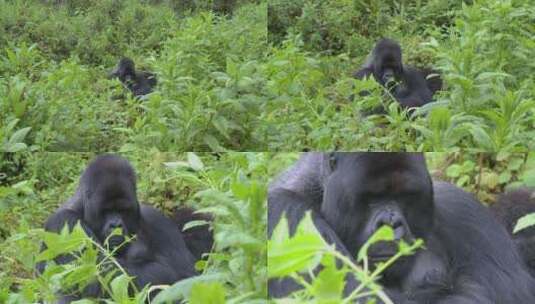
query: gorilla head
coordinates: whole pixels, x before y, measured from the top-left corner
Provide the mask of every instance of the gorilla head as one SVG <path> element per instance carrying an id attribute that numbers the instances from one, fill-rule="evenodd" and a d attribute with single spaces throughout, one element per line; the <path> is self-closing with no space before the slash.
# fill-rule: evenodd
<path id="1" fill-rule="evenodd" d="M 157 83 L 156 75 L 150 72 L 144 71 L 136 71 L 134 63 L 132 59 L 128 58 L 122 58 L 119 62 L 116 68 L 110 73 L 110 77 L 116 77 L 132 92 L 134 96 L 141 97 L 148 94 L 152 92 Z"/>
<path id="2" fill-rule="evenodd" d="M 432 182 L 427 170 L 423 155 L 408 153 L 331 153 L 329 158 L 322 203 L 321 211 L 327 221 L 333 228 L 351 254 L 356 255 L 357 251 L 380 226 L 387 225 L 393 228 L 396 240 L 403 240 L 410 242 L 417 238 L 425 239 L 433 224 L 434 207 Z M 368 253 L 369 258 L 372 263 L 385 261 L 397 253 L 398 249 L 396 242 L 379 242 L 370 247 Z M 395 280 L 405 275 L 411 269 L 413 257 L 399 259 L 385 274 L 385 278 Z"/>
<path id="3" fill-rule="evenodd" d="M 136 76 L 135 66 L 133 60 L 129 58 L 125 57 L 121 59 L 120 60 L 116 68 L 111 72 L 110 76 L 119 78 L 120 81 L 124 83 L 135 80 Z"/>
<path id="4" fill-rule="evenodd" d="M 102 244 L 108 239 L 108 244 L 112 249 L 122 244 L 125 240 L 126 236 L 132 236 L 138 231 L 140 224 L 140 209 L 136 194 L 136 183 L 135 172 L 126 159 L 112 155 L 104 155 L 96 158 L 87 168 L 82 175 L 80 181 L 79 191 L 81 206 L 77 206 L 82 212 L 84 221 Z M 120 229 L 123 235 L 116 235 L 110 236 L 115 229 Z M 124 245 L 117 250 L 119 254 L 124 251 Z"/>
<path id="5" fill-rule="evenodd" d="M 397 82 L 401 82 L 404 71 L 402 63 L 402 56 L 401 49 L 398 43 L 389 39 L 381 39 L 375 46 L 372 55 L 373 74 L 376 81 L 386 87 L 389 87 Z"/>

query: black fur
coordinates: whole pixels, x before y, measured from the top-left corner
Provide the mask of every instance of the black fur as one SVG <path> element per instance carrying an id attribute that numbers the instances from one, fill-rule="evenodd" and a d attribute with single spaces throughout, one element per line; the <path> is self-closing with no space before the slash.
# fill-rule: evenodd
<path id="1" fill-rule="evenodd" d="M 528 227 L 513 234 L 514 228 L 518 220 L 525 215 L 532 213 L 535 213 L 535 192 L 533 189 L 521 188 L 500 195 L 496 203 L 492 204 L 490 208 L 497 217 L 500 222 L 504 225 L 512 237 L 518 250 L 525 261 L 528 265 L 533 276 L 535 276 L 535 226 Z"/>
<path id="2" fill-rule="evenodd" d="M 184 227 L 188 222 L 195 221 L 205 221 L 210 223 L 214 220 L 210 214 L 202 213 L 195 213 L 194 209 L 186 207 L 182 207 L 173 212 L 173 219 L 176 224 L 183 235 L 185 241 L 189 249 L 197 259 L 201 259 L 203 255 L 210 252 L 213 246 L 214 241 L 212 232 L 210 228 L 210 224 L 192 227 L 184 231 Z"/>

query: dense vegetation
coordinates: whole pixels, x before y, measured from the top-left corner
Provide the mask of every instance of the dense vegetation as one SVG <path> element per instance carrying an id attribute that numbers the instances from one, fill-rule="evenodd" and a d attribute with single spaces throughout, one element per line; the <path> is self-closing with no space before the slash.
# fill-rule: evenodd
<path id="1" fill-rule="evenodd" d="M 34 270 L 45 218 L 74 192 L 80 172 L 97 152 L 118 151 L 130 160 L 139 174 L 139 197 L 167 213 L 179 206 L 188 205 L 215 213 L 216 246 L 207 263 L 200 263 L 201 279 L 169 288 L 162 295 L 173 299 L 184 295 L 190 303 L 255 303 L 265 301 L 267 280 L 265 227 L 266 215 L 265 198 L 268 180 L 296 159 L 297 154 L 243 153 L 189 154 L 174 151 L 300 151 L 304 150 L 449 151 L 453 154 L 429 153 L 427 157 L 433 176 L 455 182 L 489 205 L 505 188 L 523 185 L 535 187 L 535 155 L 513 154 L 535 149 L 535 60 L 535 7 L 532 0 L 429 0 L 150 0 L 48 1 L 0 0 L 0 303 L 25 303 L 52 299 L 67 274 L 36 279 Z M 350 76 L 364 61 L 378 38 L 389 37 L 400 42 L 405 62 L 417 66 L 438 69 L 446 85 L 434 102 L 412 113 L 401 110 L 375 81 L 357 81 Z M 154 93 L 137 100 L 118 80 L 106 77 L 119 59 L 125 56 L 133 58 L 139 68 L 155 72 L 159 81 Z M 109 283 L 115 303 L 136 303 L 142 301 L 146 290 L 126 299 L 123 293 L 130 280 L 125 278 Z M 82 283 L 98 273 L 83 273 L 90 262 L 73 269 Z M 368 116 L 362 114 L 379 105 L 384 105 L 387 113 Z M 331 295 L 339 291 L 334 284 L 317 286 Z M 364 89 L 372 94 L 350 101 L 349 97 Z M 467 154 L 467 150 L 501 152 L 496 154 Z M 340 274 L 333 271 L 325 280 L 336 280 Z M 318 294 L 303 294 L 307 299 Z"/>
<path id="2" fill-rule="evenodd" d="M 197 6 L 195 11 L 183 10 L 188 1 L 164 1 L 156 3 L 132 1 L 74 1 L 67 5 L 37 1 L 2 1 L 0 16 L 0 71 L 0 139 L 2 151 L 19 151 L 23 149 L 46 151 L 92 151 L 129 150 L 154 146 L 163 151 L 190 151 L 231 149 L 252 150 L 262 147 L 260 139 L 252 134 L 259 124 L 259 115 L 262 104 L 254 95 L 260 85 L 248 77 L 257 69 L 256 62 L 266 51 L 266 5 L 238 1 L 232 18 Z M 159 82 L 158 91 L 142 103 L 128 96 L 118 81 L 105 79 L 108 73 L 122 56 L 130 56 L 140 67 L 157 72 Z M 201 4 L 207 1 L 195 1 Z"/>
<path id="3" fill-rule="evenodd" d="M 216 217 L 212 226 L 215 237 L 215 247 L 208 260 L 197 264 L 202 275 L 189 281 L 183 281 L 161 294 L 168 299 L 174 299 L 186 294 L 191 303 L 253 303 L 266 298 L 266 188 L 268 177 L 288 163 L 287 159 L 277 155 L 246 153 L 223 154 L 219 156 L 210 154 L 140 152 L 125 155 L 136 169 L 138 177 L 138 193 L 140 201 L 147 202 L 169 214 L 176 207 L 185 205 L 212 213 Z M 18 154 L 12 160 L 0 162 L 0 172 L 2 184 L 0 188 L 0 272 L 0 303 L 34 303 L 39 299 L 53 300 L 57 289 L 76 282 L 83 286 L 100 274 L 95 269 L 96 260 L 82 260 L 74 267 L 66 267 L 38 277 L 34 273 L 35 263 L 44 256 L 38 255 L 43 237 L 42 225 L 47 216 L 73 193 L 78 183 L 79 175 L 93 155 L 84 153 L 29 153 L 21 164 Z M 122 294 L 129 281 L 124 279 L 111 283 L 113 303 L 143 303 L 143 293 L 127 298 Z M 46 244 L 58 252 L 79 247 L 79 233 L 77 238 L 59 237 Z"/>
<path id="4" fill-rule="evenodd" d="M 43 151 L 91 151 L 114 150 L 129 151 L 151 145 L 162 151 L 237 150 L 274 150 L 333 149 L 410 150 L 438 151 L 466 149 L 488 151 L 524 151 L 533 148 L 535 118 L 533 61 L 535 10 L 530 0 L 500 1 L 496 0 L 470 1 L 325 1 L 313 0 L 231 1 L 233 11 L 231 16 L 212 9 L 211 1 L 132 1 L 62 2 L 1 0 L 0 20 L 0 138 L 2 151 L 38 150 Z M 446 86 L 436 102 L 407 117 L 373 82 L 353 80 L 350 76 L 362 63 L 376 41 L 384 35 L 401 42 L 406 63 L 438 69 Z M 131 56 L 141 67 L 157 72 L 159 83 L 156 92 L 144 101 L 132 99 L 117 81 L 106 79 L 106 75 L 121 56 Z M 386 102 L 387 115 L 362 116 L 364 110 Z M 350 103 L 348 97 L 361 89 L 373 90 L 373 94 Z"/>
<path id="5" fill-rule="evenodd" d="M 307 147 L 314 149 L 329 149 L 335 147 L 343 149 L 442 151 L 464 149 L 490 151 L 507 150 L 526 150 L 533 147 L 534 123 L 534 83 L 532 53 L 534 46 L 534 9 L 532 1 L 507 1 L 485 0 L 472 4 L 468 1 L 324 1 L 304 0 L 296 1 L 274 0 L 269 7 L 268 24 L 270 44 L 277 46 L 271 57 L 276 59 L 271 67 L 276 92 L 275 102 L 270 103 L 273 113 L 267 120 L 276 127 L 279 138 L 269 142 L 277 149 Z M 348 98 L 354 90 L 369 89 L 375 83 L 357 82 L 350 78 L 351 72 L 357 69 L 378 39 L 383 36 L 400 41 L 404 54 L 404 61 L 417 66 L 431 67 L 440 71 L 445 82 L 445 91 L 436 102 L 424 108 L 411 120 L 394 105 L 387 105 L 388 115 L 361 117 L 362 110 L 384 102 L 380 93 L 349 103 Z"/>

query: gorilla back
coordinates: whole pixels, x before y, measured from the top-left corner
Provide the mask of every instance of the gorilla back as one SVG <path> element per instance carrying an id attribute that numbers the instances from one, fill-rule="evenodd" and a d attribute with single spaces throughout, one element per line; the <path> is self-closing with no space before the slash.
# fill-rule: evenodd
<path id="1" fill-rule="evenodd" d="M 45 231 L 59 232 L 66 223 L 71 229 L 79 221 L 87 234 L 100 244 L 107 244 L 114 253 L 116 259 L 129 275 L 136 277 L 134 281 L 138 288 L 142 288 L 147 285 L 172 284 L 177 281 L 196 275 L 194 268 L 195 259 L 188 249 L 180 232 L 173 221 L 151 206 L 141 204 L 137 201 L 135 172 L 126 159 L 113 155 L 102 155 L 95 159 L 82 174 L 78 188 L 74 196 L 49 217 L 45 225 Z M 103 297 L 103 290 L 95 283 L 87 288 L 80 294 L 63 298 L 63 303 L 82 297 Z M 71 255 L 56 258 L 56 262 L 60 264 L 67 263 L 74 259 Z M 125 244 L 125 239 L 135 236 L 132 242 Z M 111 233 L 118 228 L 123 234 L 117 235 Z"/>
<path id="2" fill-rule="evenodd" d="M 513 190 L 500 195 L 496 203 L 493 204 L 489 207 L 498 219 L 506 228 L 509 233 L 512 237 L 516 246 L 527 265 L 529 266 L 531 274 L 535 277 L 535 226 L 532 226 L 514 233 L 513 232 L 515 226 L 518 220 L 523 216 L 531 213 L 535 213 L 535 193 L 534 189 L 524 188 Z"/>
<path id="3" fill-rule="evenodd" d="M 423 155 L 408 153 L 333 153 L 327 154 L 309 153 L 303 155 L 299 161 L 270 186 L 268 197 L 268 231 L 270 235 L 284 211 L 289 222 L 292 234 L 305 211 L 311 211 L 315 225 L 327 242 L 335 244 L 337 249 L 351 258 L 355 255 L 365 241 L 383 224 L 393 227 L 396 239 L 410 242 L 416 238 L 422 238 L 427 246 L 410 257 L 400 259 L 387 269 L 380 281 L 395 303 L 535 303 L 534 281 L 527 271 L 507 232 L 494 218 L 488 210 L 467 193 L 451 184 L 431 181 Z M 383 261 L 397 252 L 397 246 L 391 242 L 379 242 L 368 249 L 369 260 L 372 264 Z M 300 287 L 294 281 L 286 280 L 272 280 L 268 286 L 270 295 L 276 297 L 283 296 Z M 346 282 L 346 290 L 355 283 Z"/>

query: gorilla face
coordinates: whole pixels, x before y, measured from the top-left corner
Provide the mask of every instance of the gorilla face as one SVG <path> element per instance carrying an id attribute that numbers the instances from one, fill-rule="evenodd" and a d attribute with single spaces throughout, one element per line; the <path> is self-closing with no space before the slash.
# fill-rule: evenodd
<path id="1" fill-rule="evenodd" d="M 329 160 L 329 174 L 325 183 L 324 194 L 321 210 L 327 220 L 351 254 L 356 255 L 357 251 L 376 230 L 383 225 L 388 225 L 393 228 L 396 240 L 403 240 L 410 242 L 416 238 L 425 238 L 433 225 L 433 213 L 434 209 L 432 183 L 422 155 L 407 153 L 332 153 Z M 387 260 L 397 252 L 397 242 L 379 242 L 370 247 L 368 255 L 371 262 L 378 262 Z M 387 270 L 386 277 L 399 278 L 408 271 L 412 264 L 413 258 L 401 258 L 391 267 Z"/>
<path id="2" fill-rule="evenodd" d="M 129 58 L 122 58 L 119 62 L 116 68 L 111 72 L 110 76 L 113 77 L 118 77 L 121 82 L 126 83 L 126 82 L 134 80 L 136 75 L 134 61 Z"/>
<path id="3" fill-rule="evenodd" d="M 100 158 L 92 164 L 99 164 L 94 166 L 90 165 L 82 177 L 82 181 L 85 182 L 84 215 L 84 220 L 95 234 L 103 245 L 106 241 L 112 250 L 123 243 L 128 235 L 128 237 L 133 235 L 138 231 L 140 223 L 140 208 L 136 196 L 135 175 L 132 169 L 125 160 L 112 156 L 108 156 L 108 161 L 105 156 Z M 110 236 L 115 229 L 120 229 L 122 234 Z M 118 255 L 122 253 L 127 246 L 123 246 L 117 250 Z"/>
<path id="4" fill-rule="evenodd" d="M 401 82 L 403 73 L 401 50 L 400 46 L 394 41 L 387 39 L 383 39 L 376 44 L 373 53 L 373 73 L 376 80 L 384 86 L 388 88 L 393 86 L 397 82 Z"/>

